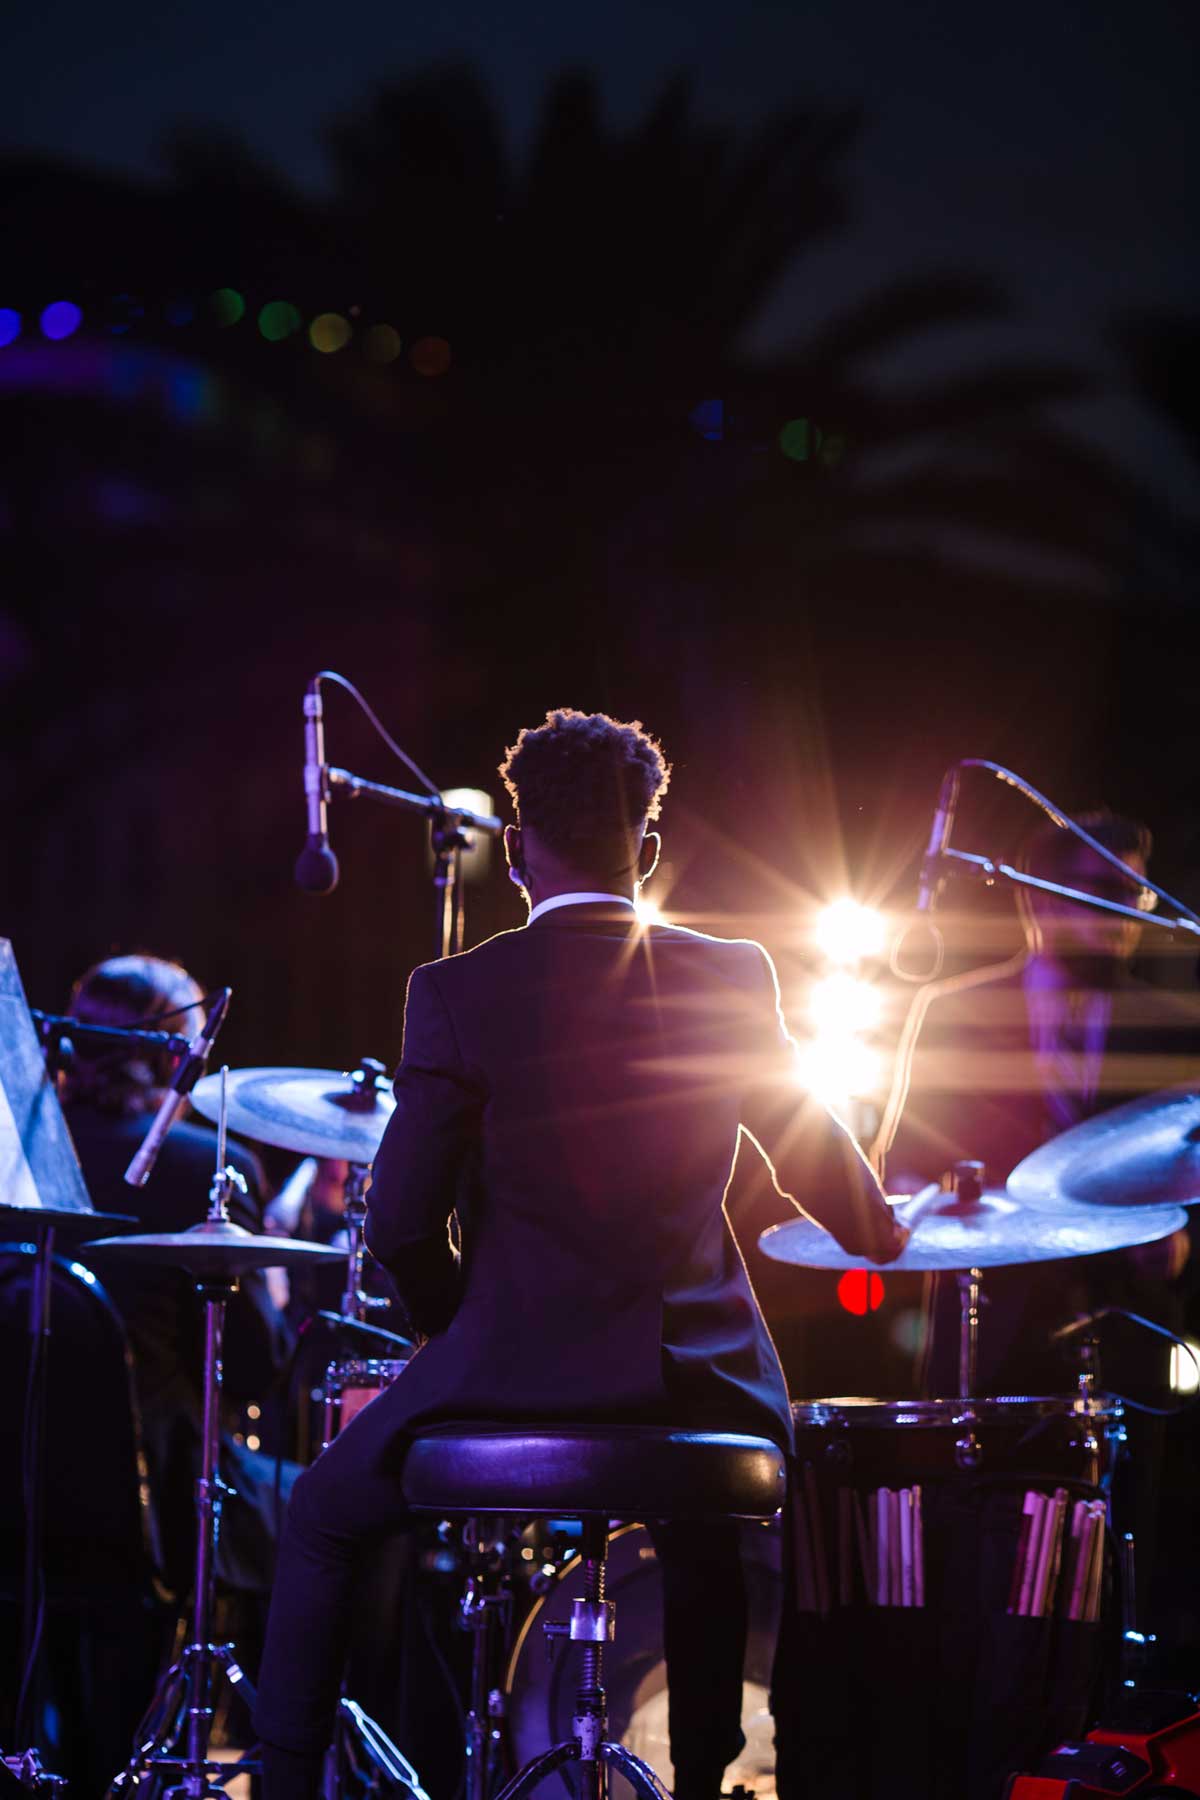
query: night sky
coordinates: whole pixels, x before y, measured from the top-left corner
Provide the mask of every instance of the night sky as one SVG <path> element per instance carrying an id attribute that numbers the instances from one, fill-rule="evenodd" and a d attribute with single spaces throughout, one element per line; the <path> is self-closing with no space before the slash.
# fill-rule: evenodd
<path id="1" fill-rule="evenodd" d="M 68 0 L 6 18 L 0 73 L 0 144 L 154 179 L 162 132 L 181 121 L 204 121 L 238 134 L 300 186 L 319 191 L 328 176 L 318 138 L 323 123 L 352 111 L 376 84 L 447 58 L 474 61 L 492 86 L 515 151 L 525 140 L 547 79 L 569 65 L 596 72 L 615 127 L 634 121 L 670 73 L 689 72 L 703 116 L 744 126 L 773 106 L 809 96 L 862 107 L 863 132 L 847 163 L 854 215 L 849 229 L 807 259 L 765 310 L 751 343 L 765 349 L 787 342 L 814 319 L 907 268 L 957 263 L 1000 272 L 1019 306 L 1009 329 L 985 331 L 991 354 L 1069 353 L 1107 375 L 1114 390 L 1071 415 L 1111 447 L 1150 461 L 1157 481 L 1184 504 L 1192 484 L 1167 432 L 1119 395 L 1114 363 L 1100 340 L 1114 312 L 1180 308 L 1196 295 L 1198 266 L 1191 174 L 1196 152 L 1195 75 L 1200 47 L 1200 10 L 1183 0 L 1048 6 L 1029 0 L 987 9 L 941 0 L 848 0 L 838 5 L 673 3 L 558 8 L 523 0 L 502 6 L 451 1 L 432 9 L 369 4 L 345 10 L 314 0 L 284 6 L 180 3 L 158 7 L 122 0 L 101 9 Z M 928 367 L 947 367 L 977 351 L 974 332 L 924 346 Z M 920 374 L 918 345 L 889 377 Z"/>

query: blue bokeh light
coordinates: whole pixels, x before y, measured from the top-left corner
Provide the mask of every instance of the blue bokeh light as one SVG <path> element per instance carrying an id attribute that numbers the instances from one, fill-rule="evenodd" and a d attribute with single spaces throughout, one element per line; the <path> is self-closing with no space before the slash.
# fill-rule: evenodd
<path id="1" fill-rule="evenodd" d="M 41 330 L 46 338 L 55 341 L 60 341 L 72 335 L 82 322 L 82 311 L 75 303 L 68 301 L 56 301 L 46 306 L 40 317 Z"/>
<path id="2" fill-rule="evenodd" d="M 0 308 L 0 348 L 15 341 L 20 334 L 22 326 L 22 321 L 20 313 L 10 308 Z"/>

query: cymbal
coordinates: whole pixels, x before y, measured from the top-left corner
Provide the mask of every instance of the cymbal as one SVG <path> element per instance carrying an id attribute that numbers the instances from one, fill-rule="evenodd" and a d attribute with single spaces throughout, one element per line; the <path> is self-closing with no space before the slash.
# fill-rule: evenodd
<path id="1" fill-rule="evenodd" d="M 139 1221 L 136 1215 L 93 1211 L 89 1209 L 21 1206 L 0 1202 L 0 1233 L 53 1228 L 60 1236 L 80 1231 L 88 1233 L 105 1226 L 136 1225 Z"/>
<path id="2" fill-rule="evenodd" d="M 1029 1204 L 1080 1203 L 1095 1207 L 1185 1205 L 1200 1201 L 1200 1093 L 1194 1085 L 1151 1093 L 1091 1118 L 1048 1141 L 1021 1162 L 1008 1178 L 1009 1190 Z"/>
<path id="3" fill-rule="evenodd" d="M 1156 1241 L 1187 1223 L 1183 1209 L 1164 1207 L 1104 1211 L 1079 1207 L 1033 1208 L 1019 1204 L 1007 1190 L 986 1190 L 978 1201 L 962 1204 L 948 1191 L 943 1205 L 922 1213 L 904 1250 L 891 1264 L 881 1265 L 881 1271 L 931 1272 L 1025 1264 L 1100 1253 Z M 758 1239 L 761 1250 L 774 1260 L 795 1265 L 833 1270 L 860 1269 L 867 1265 L 864 1256 L 845 1251 L 832 1236 L 810 1219 L 798 1218 L 768 1228 Z"/>
<path id="4" fill-rule="evenodd" d="M 289 1067 L 265 1067 L 230 1071 L 227 1077 L 227 1123 L 230 1130 L 259 1142 L 321 1158 L 340 1159 L 363 1165 L 371 1163 L 395 1105 L 390 1083 L 385 1077 L 358 1077 L 340 1071 Z M 203 1116 L 216 1122 L 220 1114 L 221 1077 L 215 1074 L 199 1081 L 191 1094 L 192 1103 Z"/>
<path id="5" fill-rule="evenodd" d="M 140 1263 L 181 1267 L 200 1277 L 233 1278 L 250 1269 L 345 1261 L 345 1253 L 311 1242 L 264 1234 L 253 1234 L 232 1222 L 207 1220 L 185 1231 L 173 1233 L 153 1233 L 94 1240 L 82 1246 L 82 1251 L 111 1253 Z"/>

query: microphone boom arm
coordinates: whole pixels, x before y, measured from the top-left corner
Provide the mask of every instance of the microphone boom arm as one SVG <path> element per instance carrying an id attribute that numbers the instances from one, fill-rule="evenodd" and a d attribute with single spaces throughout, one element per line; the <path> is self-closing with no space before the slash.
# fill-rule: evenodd
<path id="1" fill-rule="evenodd" d="M 998 862 L 984 856 L 945 847 L 940 856 L 988 885 L 998 878 L 1084 904 L 1090 907 L 1129 918 L 1143 924 L 1200 935 L 1200 921 L 1185 908 L 1181 908 L 1181 917 L 1168 918 L 1057 883 L 1036 877 L 1005 862 Z M 1134 881 L 1143 881 L 1132 870 L 1126 870 Z M 1171 905 L 1181 904 L 1166 896 Z"/>
<path id="2" fill-rule="evenodd" d="M 369 798 L 394 807 L 423 814 L 432 821 L 447 821 L 462 828 L 497 836 L 503 829 L 503 822 L 500 818 L 447 804 L 440 796 L 416 794 L 372 781 L 340 768 L 327 766 L 324 771 L 329 790 L 343 790 L 352 798 Z"/>

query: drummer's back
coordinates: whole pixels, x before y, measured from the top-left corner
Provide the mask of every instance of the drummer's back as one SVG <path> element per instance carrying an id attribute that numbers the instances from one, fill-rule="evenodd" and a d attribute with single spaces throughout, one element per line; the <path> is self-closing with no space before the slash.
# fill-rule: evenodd
<path id="1" fill-rule="evenodd" d="M 659 1259 L 662 1230 L 687 1218 L 693 1224 L 719 1209 L 736 1145 L 741 1081 L 759 1056 L 770 1015 L 765 956 L 759 945 L 638 920 L 631 908 L 574 905 L 549 911 L 521 930 L 501 934 L 461 957 L 435 965 L 436 982 L 451 1017 L 464 1064 L 485 1091 L 480 1176 L 491 1202 L 513 1209 L 534 1229 L 550 1208 L 560 1230 L 586 1239 L 621 1228 L 621 1253 Z"/>

